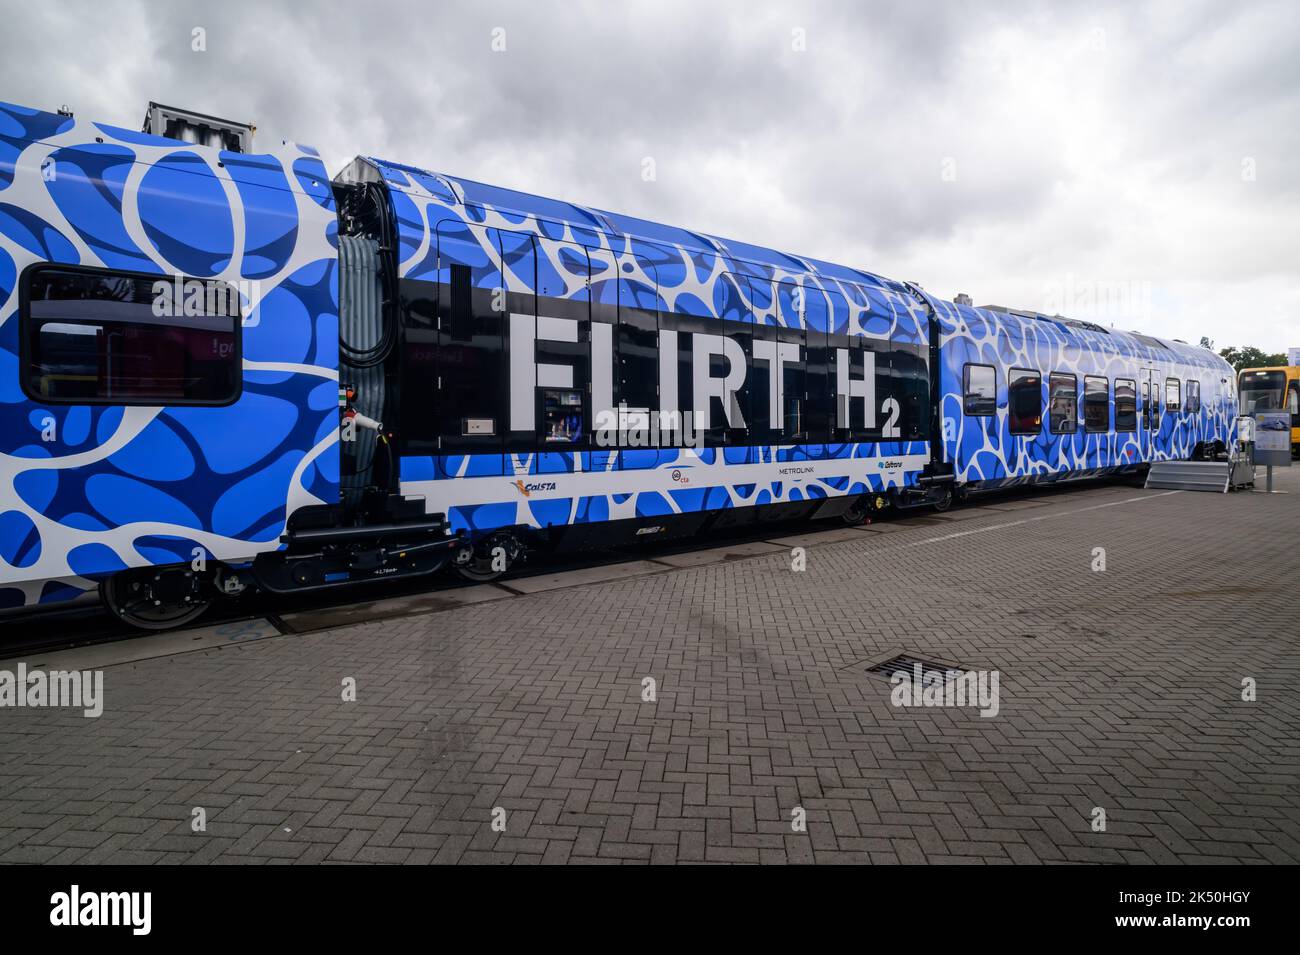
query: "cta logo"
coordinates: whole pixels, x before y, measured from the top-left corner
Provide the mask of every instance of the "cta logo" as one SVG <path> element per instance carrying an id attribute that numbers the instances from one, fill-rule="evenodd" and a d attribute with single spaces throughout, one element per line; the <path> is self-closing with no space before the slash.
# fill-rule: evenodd
<path id="1" fill-rule="evenodd" d="M 530 497 L 532 492 L 552 491 L 556 490 L 556 482 L 537 482 L 525 483 L 522 479 L 517 479 L 513 484 L 524 497 Z"/>
<path id="2" fill-rule="evenodd" d="M 671 474 L 671 479 L 676 483 L 689 485 L 691 482 L 689 477 L 683 474 L 683 472 L 679 469 L 674 469 Z"/>

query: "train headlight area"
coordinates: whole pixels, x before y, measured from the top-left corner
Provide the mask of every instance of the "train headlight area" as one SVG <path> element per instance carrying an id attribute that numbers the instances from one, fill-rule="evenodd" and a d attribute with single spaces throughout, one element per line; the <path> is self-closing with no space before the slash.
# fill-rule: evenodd
<path id="1" fill-rule="evenodd" d="M 150 630 L 190 623 L 212 604 L 255 588 L 285 595 L 449 572 L 479 584 L 509 575 L 529 551 L 568 552 L 687 537 L 790 519 L 859 521 L 886 510 L 945 509 L 962 497 L 1010 486 L 1142 474 L 1163 462 L 1212 461 L 1231 452 L 1239 403 L 1232 370 L 1210 350 L 1059 316 L 938 298 L 920 287 L 871 272 L 363 155 L 331 178 L 315 151 L 291 143 L 257 153 L 253 126 L 152 104 L 147 135 L 67 115 L 0 104 L 8 143 L 0 273 L 2 347 L 10 351 L 0 422 L 0 609 L 29 613 L 95 594 L 125 623 Z"/>

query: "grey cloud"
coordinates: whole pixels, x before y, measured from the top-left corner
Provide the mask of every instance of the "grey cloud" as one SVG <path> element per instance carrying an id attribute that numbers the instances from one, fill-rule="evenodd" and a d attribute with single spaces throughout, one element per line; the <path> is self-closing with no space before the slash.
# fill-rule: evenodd
<path id="1" fill-rule="evenodd" d="M 0 97 L 50 109 L 67 101 L 82 115 L 135 126 L 149 98 L 258 123 L 260 135 L 316 145 L 332 167 L 366 153 L 872 269 L 948 292 L 977 280 L 976 298 L 1014 303 L 1067 273 L 1098 280 L 1135 275 L 1180 309 L 1151 317 L 1159 332 L 1249 340 L 1272 349 L 1300 343 L 1295 233 L 1300 91 L 1300 12 L 1288 2 L 1166 4 L 1098 3 L 734 3 L 415 3 L 151 3 L 114 0 L 45 6 L 6 2 L 0 48 Z M 193 27 L 207 30 L 206 53 L 189 48 Z M 640 178 L 645 156 L 657 161 L 657 181 Z M 496 27 L 506 30 L 506 53 L 489 46 Z M 1220 332 L 1211 327 L 1229 312 L 1246 316 Z M 1258 178 L 1242 182 L 1244 157 L 1255 160 Z M 794 29 L 805 30 L 806 52 L 791 49 Z M 944 159 L 955 162 L 956 181 L 940 177 Z"/>

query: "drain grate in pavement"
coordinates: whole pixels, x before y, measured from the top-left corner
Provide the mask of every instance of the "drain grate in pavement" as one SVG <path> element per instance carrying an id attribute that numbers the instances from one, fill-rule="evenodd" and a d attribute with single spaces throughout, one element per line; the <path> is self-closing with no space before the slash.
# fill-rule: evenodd
<path id="1" fill-rule="evenodd" d="M 866 672 L 878 675 L 888 679 L 900 670 L 915 680 L 919 667 L 922 683 L 935 679 L 929 675 L 937 672 L 940 683 L 945 683 L 962 675 L 965 671 L 957 667 L 926 660 L 907 654 L 902 654 L 867 668 Z"/>

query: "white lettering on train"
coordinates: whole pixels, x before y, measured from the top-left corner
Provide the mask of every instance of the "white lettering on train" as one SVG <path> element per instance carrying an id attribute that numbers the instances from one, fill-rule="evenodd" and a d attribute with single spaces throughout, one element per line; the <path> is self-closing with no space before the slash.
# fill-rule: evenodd
<path id="1" fill-rule="evenodd" d="M 511 313 L 509 326 L 510 374 L 510 426 L 513 431 L 534 431 L 536 424 L 536 388 L 578 388 L 571 365 L 536 361 L 537 341 L 579 343 L 579 320 Z M 691 379 L 695 428 L 702 430 L 723 426 L 734 429 L 748 428 L 738 397 L 745 386 L 748 368 L 744 349 L 738 340 L 722 334 L 696 332 L 691 335 Z M 853 402 L 861 402 L 863 427 L 872 431 L 877 425 L 875 352 L 863 349 L 835 348 L 833 358 L 836 388 L 836 427 L 851 428 Z M 589 383 L 594 421 L 613 414 L 613 338 L 611 325 L 592 322 L 590 326 L 591 379 Z M 768 370 L 768 421 L 780 422 L 783 417 L 786 368 L 802 361 L 802 348 L 796 343 L 755 339 L 752 345 L 753 360 L 765 363 Z M 660 407 L 668 412 L 679 409 L 678 330 L 660 329 L 658 333 Z M 722 421 L 714 421 L 714 398 L 722 407 Z M 714 358 L 721 358 L 725 370 L 716 375 Z M 856 370 L 852 352 L 861 354 L 861 371 Z"/>
<path id="2" fill-rule="evenodd" d="M 851 377 L 849 349 L 837 348 L 835 354 L 837 427 L 845 429 L 851 428 L 851 403 L 854 399 L 863 401 L 864 427 L 869 430 L 874 429 L 876 425 L 875 384 L 875 352 L 863 350 L 863 375 L 860 379 Z"/>
<path id="3" fill-rule="evenodd" d="M 753 343 L 753 352 L 755 360 L 767 362 L 769 371 L 769 410 L 768 421 L 779 422 L 783 420 L 784 395 L 784 369 L 786 364 L 797 364 L 800 360 L 800 347 L 797 343 L 756 340 Z"/>

